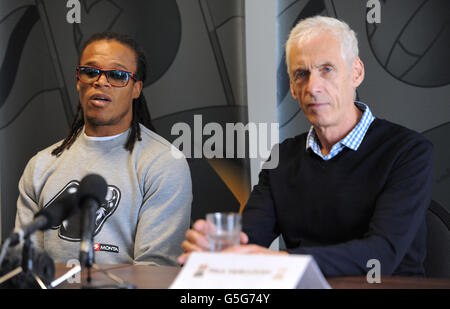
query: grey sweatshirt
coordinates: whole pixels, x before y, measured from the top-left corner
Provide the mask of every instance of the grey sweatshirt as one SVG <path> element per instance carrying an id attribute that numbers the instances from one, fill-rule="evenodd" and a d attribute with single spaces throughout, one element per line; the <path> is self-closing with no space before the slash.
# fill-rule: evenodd
<path id="1" fill-rule="evenodd" d="M 192 197 L 192 187 L 189 168 L 183 155 L 166 140 L 141 125 L 142 141 L 136 141 L 132 154 L 123 147 L 129 135 L 128 131 L 109 140 L 93 140 L 85 135 L 84 129 L 71 147 L 63 151 L 58 158 L 50 153 L 60 142 L 45 149 L 34 156 L 28 163 L 19 182 L 19 196 L 17 204 L 16 228 L 31 222 L 35 213 L 53 203 L 76 188 L 83 177 L 91 173 L 98 174 L 105 178 L 108 185 L 106 201 L 96 213 L 94 241 L 95 263 L 101 264 L 132 263 L 159 265 L 178 265 L 175 258 L 182 253 L 181 243 L 189 226 Z M 80 247 L 80 217 L 76 216 L 65 221 L 59 226 L 44 232 L 38 232 L 31 237 L 36 246 L 47 251 L 55 262 L 66 263 L 73 259 L 78 259 Z"/>

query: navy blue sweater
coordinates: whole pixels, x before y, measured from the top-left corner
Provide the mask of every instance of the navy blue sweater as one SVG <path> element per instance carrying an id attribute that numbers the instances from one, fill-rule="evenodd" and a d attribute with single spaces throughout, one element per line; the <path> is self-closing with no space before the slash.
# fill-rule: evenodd
<path id="1" fill-rule="evenodd" d="M 372 259 L 379 259 L 382 275 L 424 275 L 423 263 L 426 252 L 426 235 L 425 214 L 431 200 L 433 160 L 433 145 L 418 133 L 385 120 L 374 119 L 357 151 L 346 148 L 335 157 L 326 162 L 310 150 L 305 149 L 306 133 L 284 141 L 279 146 L 279 163 L 276 169 L 263 169 L 259 176 L 259 182 L 254 188 L 243 213 L 243 230 L 249 236 L 250 242 L 268 247 L 277 236 L 282 235 L 289 253 L 309 254 L 314 257 L 325 276 L 365 275 L 369 270 L 367 262 Z"/>

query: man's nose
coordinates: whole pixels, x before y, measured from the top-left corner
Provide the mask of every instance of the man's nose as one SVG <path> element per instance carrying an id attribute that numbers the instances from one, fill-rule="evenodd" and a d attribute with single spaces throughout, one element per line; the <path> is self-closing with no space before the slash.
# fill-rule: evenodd
<path id="1" fill-rule="evenodd" d="M 309 94 L 314 95 L 315 95 L 321 92 L 323 88 L 323 80 L 320 75 L 320 74 L 315 72 L 311 72 L 308 77 L 306 88 L 306 90 Z"/>
<path id="2" fill-rule="evenodd" d="M 101 74 L 98 79 L 94 84 L 94 86 L 100 87 L 111 86 L 107 78 L 105 73 L 101 73 Z"/>

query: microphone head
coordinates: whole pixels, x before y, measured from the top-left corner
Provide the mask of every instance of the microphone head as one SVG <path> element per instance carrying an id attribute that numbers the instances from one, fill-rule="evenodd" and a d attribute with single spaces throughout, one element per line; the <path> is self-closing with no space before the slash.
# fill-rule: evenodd
<path id="1" fill-rule="evenodd" d="M 40 230 L 45 230 L 53 227 L 58 226 L 65 220 L 73 215 L 75 215 L 79 210 L 76 193 L 71 193 L 63 197 L 36 213 L 34 217 L 42 216 L 47 219 L 47 224 Z"/>
<path id="2" fill-rule="evenodd" d="M 80 203 L 82 203 L 84 199 L 89 198 L 94 199 L 100 205 L 105 202 L 106 195 L 107 191 L 107 184 L 105 180 L 102 176 L 95 174 L 89 174 L 81 180 L 77 194 Z"/>

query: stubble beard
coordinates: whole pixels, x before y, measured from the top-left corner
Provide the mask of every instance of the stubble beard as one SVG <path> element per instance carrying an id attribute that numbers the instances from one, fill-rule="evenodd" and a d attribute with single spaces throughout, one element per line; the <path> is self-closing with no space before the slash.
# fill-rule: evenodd
<path id="1" fill-rule="evenodd" d="M 90 126 L 94 127 L 113 126 L 119 124 L 122 119 L 126 117 L 129 111 L 128 109 L 121 114 L 115 117 L 108 119 L 100 119 L 96 117 L 85 115 L 85 120 Z"/>

